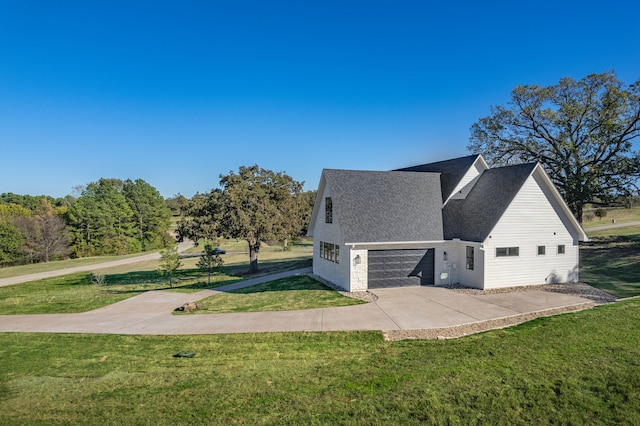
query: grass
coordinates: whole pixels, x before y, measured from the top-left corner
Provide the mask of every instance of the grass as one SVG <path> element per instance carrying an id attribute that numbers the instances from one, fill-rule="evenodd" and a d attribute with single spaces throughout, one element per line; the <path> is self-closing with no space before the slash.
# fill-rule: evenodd
<path id="1" fill-rule="evenodd" d="M 181 312 L 177 314 L 197 314 L 243 312 L 259 312 L 308 309 L 328 307 L 348 306 L 365 303 L 354 299 L 343 296 L 319 282 L 307 276 L 295 276 L 237 290 L 209 297 L 198 302 L 203 304 L 201 309 L 190 311 Z"/>
<path id="2" fill-rule="evenodd" d="M 157 271 L 138 271 L 134 272 L 106 275 L 105 284 L 100 288 L 91 283 L 91 273 L 79 273 L 8 286 L 0 287 L 0 313 L 5 314 L 77 313 L 89 311 L 114 303 L 150 290 L 169 290 L 167 278 L 161 277 Z M 206 284 L 206 274 L 198 270 L 179 270 L 174 278 L 175 282 L 173 291 L 192 292 L 237 282 L 240 278 L 222 273 L 213 274 L 211 285 Z"/>
<path id="3" fill-rule="evenodd" d="M 0 278 L 6 278 L 42 272 L 46 272 L 56 270 L 81 266 L 97 264 L 149 254 L 150 252 L 140 253 L 116 256 L 104 256 L 62 260 L 43 263 L 31 264 L 0 268 Z"/>
<path id="4" fill-rule="evenodd" d="M 640 221 L 640 207 L 636 207 L 629 209 L 613 209 L 607 210 L 607 216 L 603 217 L 602 219 L 598 219 L 597 217 L 590 221 L 584 220 L 582 224 L 585 229 L 611 224 L 611 220 L 615 219 L 616 223 L 624 223 L 629 222 Z"/>
<path id="5" fill-rule="evenodd" d="M 640 424 L 640 335 L 630 324 L 640 324 L 640 300 L 636 299 L 573 314 L 543 318 L 515 327 L 454 340 L 385 342 L 377 332 L 283 333 L 199 336 L 138 336 L 0 333 L 0 424 L 10 424 L 422 424 Z M 183 349 L 197 352 L 193 359 L 171 357 Z"/>
<path id="6" fill-rule="evenodd" d="M 640 296 L 640 226 L 619 228 L 589 233 L 591 241 L 581 245 L 580 256 L 580 277 L 581 281 L 612 294 L 620 298 L 636 296 Z"/>

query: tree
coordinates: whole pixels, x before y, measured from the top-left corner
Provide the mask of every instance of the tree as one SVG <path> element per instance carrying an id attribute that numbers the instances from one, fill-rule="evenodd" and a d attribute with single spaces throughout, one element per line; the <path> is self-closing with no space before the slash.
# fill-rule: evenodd
<path id="1" fill-rule="evenodd" d="M 132 210 L 123 194 L 123 182 L 117 179 L 106 179 L 102 178 L 97 182 L 88 184 L 78 199 L 72 204 L 67 213 L 67 220 L 73 236 L 73 248 L 76 255 L 83 256 L 110 254 L 124 254 L 141 250 L 141 246 L 136 237 L 136 231 Z"/>
<path id="2" fill-rule="evenodd" d="M 583 206 L 597 198 L 607 201 L 617 196 L 629 196 L 632 190 L 637 187 L 637 180 L 640 175 L 640 154 L 632 150 L 632 141 L 640 135 L 640 80 L 628 87 L 619 81 L 612 70 L 601 74 L 590 74 L 578 82 L 569 77 L 561 79 L 558 84 L 547 87 L 532 85 L 519 86 L 514 89 L 507 107 L 500 106 L 491 108 L 491 115 L 482 118 L 471 127 L 471 135 L 468 149 L 475 153 L 482 153 L 488 162 L 499 165 L 539 161 L 562 194 L 570 208 L 581 223 L 583 212 Z"/>
<path id="3" fill-rule="evenodd" d="M 143 251 L 163 247 L 168 243 L 167 234 L 170 224 L 171 213 L 165 202 L 164 198 L 160 194 L 155 188 L 143 180 L 139 179 L 132 181 L 129 179 L 124 182 L 123 189 L 123 193 L 133 213 L 133 218 L 140 243 Z"/>
<path id="4" fill-rule="evenodd" d="M 187 213 L 178 224 L 178 234 L 180 238 L 189 238 L 197 242 L 204 239 L 214 240 L 220 237 L 247 240 L 250 262 L 249 273 L 258 271 L 258 256 L 262 241 L 277 240 L 283 241 L 301 233 L 304 227 L 299 218 L 302 214 L 303 208 L 298 207 L 295 203 L 306 203 L 305 199 L 301 194 L 303 184 L 294 180 L 285 173 L 262 169 L 255 165 L 250 167 L 240 166 L 238 173 L 231 172 L 227 175 L 220 175 L 220 184 L 222 189 L 214 189 L 206 194 L 196 194 L 190 202 Z"/>
<path id="5" fill-rule="evenodd" d="M 0 219 L 0 264 L 10 263 L 21 259 L 22 255 L 20 250 L 25 241 L 21 233 L 16 226 L 7 220 Z"/>
<path id="6" fill-rule="evenodd" d="M 69 253 L 69 237 L 66 229 L 64 220 L 60 217 L 49 214 L 43 214 L 32 217 L 17 218 L 15 221 L 16 225 L 24 237 L 25 243 L 22 249 L 27 255 L 30 262 L 41 261 L 47 262 L 56 257 L 66 257 Z"/>
<path id="7" fill-rule="evenodd" d="M 218 252 L 215 251 L 214 247 L 210 244 L 205 244 L 204 251 L 199 260 L 196 266 L 203 271 L 207 272 L 208 276 L 207 284 L 210 285 L 210 281 L 211 273 L 218 269 L 223 265 L 223 261 Z"/>
<path id="8" fill-rule="evenodd" d="M 187 209 L 189 204 L 189 200 L 184 196 L 179 193 L 171 197 L 166 199 L 165 201 L 168 208 L 170 209 L 173 216 L 183 216 Z"/>
<path id="9" fill-rule="evenodd" d="M 250 263 L 249 273 L 258 272 L 258 258 L 261 242 L 271 240 L 282 240 L 289 237 L 292 217 L 290 215 L 291 198 L 299 196 L 303 184 L 294 180 L 283 172 L 276 172 L 260 168 L 255 165 L 250 167 L 241 166 L 237 174 L 231 171 L 228 175 L 220 175 L 220 182 L 222 189 L 222 195 L 220 201 L 219 235 L 225 238 L 243 239 L 247 241 L 249 251 Z"/>
<path id="10" fill-rule="evenodd" d="M 218 236 L 218 224 L 220 217 L 221 198 L 222 192 L 218 189 L 212 189 L 209 193 L 203 194 L 197 193 L 188 201 L 184 207 L 184 213 L 177 225 L 176 231 L 178 235 L 178 240 L 182 241 L 186 238 L 191 239 L 197 244 L 202 240 L 216 240 Z"/>
<path id="11" fill-rule="evenodd" d="M 172 289 L 172 279 L 173 275 L 177 269 L 181 266 L 181 262 L 177 248 L 177 246 L 174 246 L 161 251 L 161 258 L 159 262 L 159 271 L 165 275 L 169 276 L 169 284 Z"/>

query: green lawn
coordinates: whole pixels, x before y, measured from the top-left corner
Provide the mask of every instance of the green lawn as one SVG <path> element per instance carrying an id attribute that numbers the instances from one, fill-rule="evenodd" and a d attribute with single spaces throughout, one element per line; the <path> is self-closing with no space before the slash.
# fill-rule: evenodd
<path id="1" fill-rule="evenodd" d="M 152 252 L 140 253 L 116 256 L 108 256 L 90 257 L 75 259 L 70 259 L 57 261 L 53 261 L 45 263 L 30 264 L 10 267 L 0 267 L 0 278 L 5 278 L 55 270 L 102 263 L 139 256 L 151 253 Z"/>
<path id="2" fill-rule="evenodd" d="M 1 333 L 0 343 L 0 424 L 309 424 L 521 424 L 640 424 L 640 333 L 631 325 L 640 323 L 640 300 L 635 299 L 572 314 L 538 319 L 519 326 L 453 340 L 384 342 L 380 333 L 283 333 L 195 336 L 135 336 Z M 196 351 L 195 359 L 175 358 L 171 355 L 183 350 Z"/>
<path id="3" fill-rule="evenodd" d="M 185 314 L 221 313 L 242 312 L 258 312 L 309 309 L 315 308 L 345 306 L 365 303 L 354 299 L 346 297 L 307 276 L 295 276 L 212 296 L 198 302 L 203 304 L 201 309 L 176 313 Z"/>
<path id="4" fill-rule="evenodd" d="M 155 271 L 141 271 L 106 275 L 105 284 L 100 288 L 91 283 L 91 273 L 79 273 L 8 286 L 0 287 L 0 313 L 5 314 L 77 313 L 96 309 L 114 303 L 150 290 L 164 290 L 173 291 L 192 292 L 237 282 L 240 278 L 222 273 L 213 274 L 211 285 L 206 284 L 206 274 L 198 270 L 179 270 L 175 277 L 174 290 L 169 290 L 168 280 Z"/>
<path id="5" fill-rule="evenodd" d="M 620 298 L 640 295 L 640 227 L 635 226 L 588 233 L 592 241 L 581 245 L 580 254 L 580 280 L 590 285 L 608 292 Z"/>
<path id="6" fill-rule="evenodd" d="M 585 229 L 596 227 L 611 224 L 612 218 L 618 223 L 632 222 L 636 221 L 640 221 L 640 207 L 635 207 L 630 209 L 613 209 L 607 210 L 607 215 L 601 219 L 595 218 L 589 221 L 585 218 L 582 224 Z"/>

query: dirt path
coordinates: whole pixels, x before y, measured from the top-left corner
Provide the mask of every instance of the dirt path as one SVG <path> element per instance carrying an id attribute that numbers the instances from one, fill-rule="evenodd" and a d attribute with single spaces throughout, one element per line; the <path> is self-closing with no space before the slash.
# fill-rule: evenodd
<path id="1" fill-rule="evenodd" d="M 120 260 L 94 264 L 43 272 L 6 278 L 0 279 L 0 287 L 54 277 L 66 275 L 78 272 L 86 272 L 113 267 L 137 263 L 160 258 L 160 252 L 155 252 L 147 254 Z M 188 240 L 178 244 L 178 251 L 182 252 L 193 246 L 193 242 Z"/>

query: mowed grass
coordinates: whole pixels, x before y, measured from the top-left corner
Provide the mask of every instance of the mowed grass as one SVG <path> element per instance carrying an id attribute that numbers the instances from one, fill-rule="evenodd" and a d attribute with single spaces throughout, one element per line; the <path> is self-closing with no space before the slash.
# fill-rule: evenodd
<path id="1" fill-rule="evenodd" d="M 44 263 L 31 264 L 0 268 L 0 278 L 6 278 L 31 274 L 51 271 L 82 266 L 102 263 L 144 255 L 148 254 L 153 252 L 148 252 L 146 253 L 140 253 L 116 256 L 108 256 L 90 257 L 74 259 L 69 259 Z"/>
<path id="2" fill-rule="evenodd" d="M 199 301 L 202 305 L 201 309 L 175 313 L 184 314 L 228 313 L 235 312 L 259 312 L 308 309 L 330 307 L 349 306 L 364 303 L 364 302 L 343 296 L 319 282 L 307 276 L 295 276 L 232 291 L 212 296 Z"/>
<path id="3" fill-rule="evenodd" d="M 200 336 L 134 336 L 1 333 L 0 343 L 0 424 L 354 424 L 522 424 L 640 424 L 640 333 L 631 325 L 640 323 L 640 300 L 634 299 L 581 312 L 538 319 L 519 326 L 453 340 L 384 342 L 379 332 L 308 333 L 278 333 Z M 196 351 L 195 359 L 175 358 L 171 355 L 184 350 Z"/>
<path id="4" fill-rule="evenodd" d="M 134 272 L 105 275 L 105 282 L 100 288 L 92 283 L 90 273 L 79 273 L 2 287 L 0 287 L 0 313 L 6 314 L 80 313 L 99 308 L 151 290 L 170 290 L 167 278 L 162 276 L 156 271 L 138 271 Z M 241 278 L 221 273 L 213 273 L 211 284 L 207 284 L 206 274 L 198 270 L 179 270 L 174 278 L 175 282 L 174 287 L 171 291 L 192 292 L 238 282 Z"/>
<path id="5" fill-rule="evenodd" d="M 588 233 L 592 241 L 581 244 L 580 253 L 580 280 L 592 286 L 608 292 L 620 298 L 636 296 L 640 295 L 640 226 L 635 226 Z"/>
<path id="6" fill-rule="evenodd" d="M 607 210 L 607 215 L 601 219 L 599 219 L 596 217 L 590 221 L 584 220 L 582 224 L 585 229 L 601 226 L 607 225 L 611 224 L 612 219 L 616 221 L 616 223 L 624 223 L 629 222 L 640 221 L 640 207 L 635 207 L 630 209 L 622 208 L 624 209 L 615 209 Z"/>

